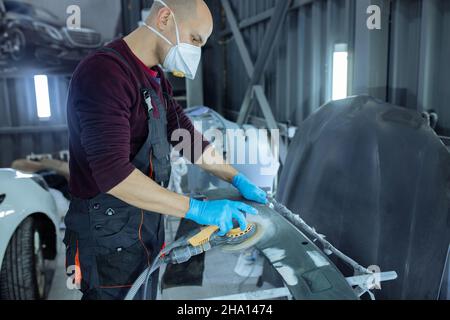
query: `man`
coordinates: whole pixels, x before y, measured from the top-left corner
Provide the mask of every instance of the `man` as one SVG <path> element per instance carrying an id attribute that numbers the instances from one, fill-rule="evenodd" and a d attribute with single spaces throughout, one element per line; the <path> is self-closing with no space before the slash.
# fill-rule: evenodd
<path id="1" fill-rule="evenodd" d="M 68 101 L 68 119 L 70 135 L 70 186 L 73 198 L 66 220 L 67 231 L 64 240 L 67 247 L 67 268 L 74 271 L 74 280 L 84 294 L 83 299 L 122 299 L 138 276 L 154 259 L 164 245 L 163 214 L 192 220 L 198 224 L 219 226 L 222 236 L 233 228 L 233 220 L 237 221 L 243 230 L 246 226 L 245 214 L 257 214 L 256 209 L 243 203 L 228 201 L 198 201 L 166 190 L 170 175 L 170 137 L 176 129 L 185 129 L 191 134 L 193 146 L 200 142 L 202 146 L 202 157 L 196 160 L 195 152 L 191 152 L 190 160 L 214 175 L 233 184 L 246 199 L 266 204 L 266 194 L 224 161 L 194 128 L 182 109 L 172 97 L 172 90 L 159 65 L 178 76 L 194 77 L 201 57 L 201 50 L 212 32 L 212 15 L 203 0 L 156 0 L 145 24 L 123 39 L 114 42 L 85 59 L 73 74 Z M 158 277 L 156 272 L 152 278 L 151 298 L 155 300 Z"/>

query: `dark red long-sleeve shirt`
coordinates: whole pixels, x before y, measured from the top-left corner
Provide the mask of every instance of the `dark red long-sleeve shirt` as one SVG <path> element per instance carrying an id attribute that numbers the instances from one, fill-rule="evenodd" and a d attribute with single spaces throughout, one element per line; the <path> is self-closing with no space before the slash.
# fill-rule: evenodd
<path id="1" fill-rule="evenodd" d="M 100 193 L 108 192 L 129 176 L 135 168 L 131 162 L 145 141 L 148 133 L 147 116 L 143 103 L 140 88 L 140 83 L 149 83 L 157 92 L 163 102 L 161 83 L 167 82 L 170 92 L 172 89 L 160 68 L 149 69 L 137 58 L 123 40 L 118 40 L 107 46 L 119 52 L 125 59 L 133 70 L 134 76 L 125 62 L 112 53 L 97 52 L 92 54 L 80 63 L 73 76 L 70 86 L 67 111 L 68 115 L 70 159 L 70 192 L 75 197 L 85 199 L 93 198 Z M 197 132 L 179 104 L 173 103 L 168 105 L 167 115 L 168 121 L 168 138 L 177 128 L 186 129 L 191 133 L 192 145 L 199 144 L 205 149 L 208 144 L 201 134 Z M 197 160 L 193 151 L 191 161 Z M 154 104 L 154 112 L 158 113 L 157 106 Z M 138 81 L 134 80 L 137 75 Z"/>

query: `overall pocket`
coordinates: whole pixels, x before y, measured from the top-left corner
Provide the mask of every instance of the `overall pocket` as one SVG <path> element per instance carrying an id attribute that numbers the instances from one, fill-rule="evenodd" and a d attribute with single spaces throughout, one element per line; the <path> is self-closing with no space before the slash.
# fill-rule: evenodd
<path id="1" fill-rule="evenodd" d="M 91 213 L 90 222 L 92 231 L 95 238 L 99 238 L 111 236 L 120 233 L 130 222 L 132 215 L 132 208 L 128 206 L 120 207 L 114 206 L 110 206 L 104 205 L 101 210 L 95 211 Z"/>
<path id="2" fill-rule="evenodd" d="M 145 250 L 141 243 L 138 241 L 129 247 L 119 248 L 114 252 L 109 254 L 99 255 L 96 256 L 96 260 L 100 286 L 101 288 L 126 287 L 131 286 L 145 268 L 147 265 L 147 259 Z"/>
<path id="3" fill-rule="evenodd" d="M 92 222 L 94 238 L 96 244 L 95 249 L 95 257 L 100 288 L 117 288 L 130 286 L 144 269 L 147 265 L 147 255 L 139 236 L 141 217 L 140 211 L 132 207 L 113 207 L 109 208 L 106 206 L 99 212 L 92 216 Z"/>

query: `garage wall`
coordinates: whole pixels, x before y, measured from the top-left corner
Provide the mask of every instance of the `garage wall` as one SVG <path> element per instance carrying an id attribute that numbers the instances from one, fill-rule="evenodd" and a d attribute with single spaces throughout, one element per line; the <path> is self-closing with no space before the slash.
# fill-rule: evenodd
<path id="1" fill-rule="evenodd" d="M 347 43 L 349 48 L 349 94 L 369 94 L 383 100 L 416 110 L 436 110 L 440 117 L 439 133 L 450 135 L 450 109 L 445 105 L 449 101 L 450 65 L 447 61 L 450 54 L 450 40 L 447 35 L 450 28 L 450 0 L 294 0 L 282 30 L 277 48 L 271 59 L 272 63 L 264 78 L 263 85 L 276 118 L 280 122 L 288 122 L 297 125 L 322 104 L 331 99 L 331 73 L 333 48 L 336 43 Z M 225 66 L 224 81 L 219 90 L 213 91 L 209 87 L 207 102 L 216 102 L 221 95 L 225 97 L 224 109 L 228 118 L 234 118 L 239 110 L 249 79 L 222 11 L 216 13 L 216 26 L 215 37 L 220 36 L 223 53 L 223 62 Z M 272 11 L 277 0 L 229 0 L 239 23 L 252 58 L 255 62 Z M 368 6 L 374 4 L 381 6 L 382 30 L 369 30 L 366 25 Z M 205 79 L 210 75 L 216 78 L 214 67 L 217 61 L 205 62 Z M 262 117 L 261 113 L 255 107 L 252 115 Z"/>
<path id="2" fill-rule="evenodd" d="M 349 43 L 352 36 L 349 20 L 353 3 L 347 0 L 329 0 L 327 1 L 294 1 L 286 22 L 283 25 L 278 45 L 271 59 L 272 63 L 268 69 L 264 78 L 263 85 L 276 118 L 280 122 L 290 122 L 298 124 L 328 99 L 331 93 L 331 87 L 322 85 L 331 80 L 331 55 L 326 53 L 331 51 L 333 43 L 342 42 Z M 228 29 L 228 25 L 224 23 L 221 28 L 216 23 L 216 32 L 220 32 L 223 36 L 223 43 L 225 54 L 225 101 L 224 110 L 227 116 L 233 118 L 239 110 L 249 80 L 234 40 Z M 238 21 L 244 24 L 251 18 L 259 15 L 269 17 L 277 0 L 231 0 L 230 3 Z M 255 62 L 268 24 L 268 18 L 242 29 L 243 35 L 254 62 Z M 253 115 L 263 117 L 258 109 L 254 107 Z M 206 61 L 207 69 L 215 68 Z"/>
<path id="3" fill-rule="evenodd" d="M 440 118 L 438 125 L 438 132 L 450 137 L 450 110 L 449 106 L 450 96 L 449 84 L 450 80 L 450 39 L 449 35 L 450 27 L 450 1 L 444 0 L 403 0 L 393 2 L 392 13 L 392 25 L 390 47 L 390 71 L 388 83 L 388 101 L 420 110 L 436 110 Z"/>
<path id="4" fill-rule="evenodd" d="M 24 76 L 12 78 L 0 78 L 0 129 L 0 146 L 2 146 L 0 153 L 0 167 L 9 167 L 13 160 L 24 157 L 31 153 L 53 153 L 68 148 L 68 138 L 66 120 L 66 104 L 67 90 L 70 78 L 66 76 L 54 76 L 48 76 L 49 91 L 52 117 L 48 120 L 40 120 L 37 115 L 37 110 L 33 76 Z"/>

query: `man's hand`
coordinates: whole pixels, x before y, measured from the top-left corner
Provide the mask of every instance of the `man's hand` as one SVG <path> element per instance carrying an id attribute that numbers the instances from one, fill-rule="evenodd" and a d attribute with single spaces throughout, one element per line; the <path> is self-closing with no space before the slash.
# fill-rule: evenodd
<path id="1" fill-rule="evenodd" d="M 209 146 L 204 152 L 201 158 L 195 163 L 197 164 L 206 171 L 225 181 L 232 183 L 239 191 L 245 199 L 263 204 L 267 204 L 267 194 L 247 179 L 244 175 L 240 174 L 237 170 L 227 163 L 221 154 L 215 150 L 213 146 Z"/>
<path id="2" fill-rule="evenodd" d="M 261 189 L 248 180 L 243 174 L 238 174 L 233 178 L 232 183 L 234 187 L 238 189 L 241 194 L 245 199 L 263 204 L 267 204 L 268 200 L 267 199 L 267 194 Z"/>
<path id="3" fill-rule="evenodd" d="M 192 199 L 190 201 L 190 208 L 185 218 L 202 225 L 213 225 L 220 228 L 219 236 L 223 236 L 233 229 L 233 218 L 239 223 L 240 227 L 243 232 L 247 227 L 247 223 L 243 213 L 253 214 L 254 215 L 258 213 L 256 209 L 250 206 L 240 202 L 235 202 L 226 200 L 220 201 L 200 201 Z"/>

